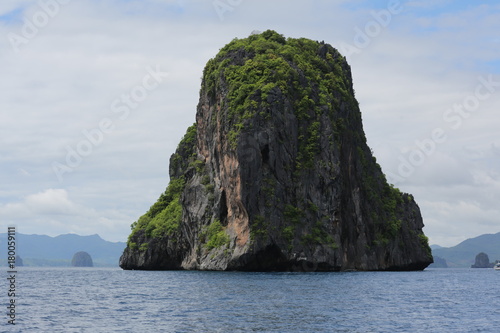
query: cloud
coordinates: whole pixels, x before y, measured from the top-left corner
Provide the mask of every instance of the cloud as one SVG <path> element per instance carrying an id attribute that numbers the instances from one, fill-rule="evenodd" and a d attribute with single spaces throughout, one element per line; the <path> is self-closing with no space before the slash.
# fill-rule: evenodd
<path id="1" fill-rule="evenodd" d="M 45 215 L 71 215 L 75 213 L 76 206 L 68 198 L 66 190 L 62 189 L 47 189 L 45 191 L 29 195 L 21 202 L 15 203 L 9 203 L 1 207 L 0 206 L 0 211 L 4 214 L 12 216 L 10 217 L 17 216 Z"/>
<path id="2" fill-rule="evenodd" d="M 451 202 L 439 201 L 429 202 L 423 199 L 422 204 L 427 212 L 432 218 L 427 221 L 427 230 L 434 235 L 434 242 L 447 244 L 450 238 L 455 241 L 452 245 L 471 237 L 475 237 L 482 234 L 491 233 L 498 225 L 498 217 L 500 210 L 495 207 L 485 207 L 480 201 L 461 201 Z M 476 199 L 481 200 L 481 196 Z"/>
<path id="3" fill-rule="evenodd" d="M 25 199 L 25 203 L 27 207 L 31 211 L 36 214 L 61 215 L 72 215 L 76 213 L 76 205 L 68 199 L 68 195 L 66 190 L 62 189 L 49 189 L 42 192 L 36 194 L 30 195 Z"/>
<path id="4" fill-rule="evenodd" d="M 37 193 L 30 194 L 18 201 L 8 203 L 0 205 L 0 218 L 7 223 L 19 226 L 19 231 L 25 233 L 47 234 L 53 236 L 65 233 L 94 234 L 97 232 L 107 234 L 106 238 L 115 241 L 123 240 L 126 235 L 123 231 L 119 232 L 123 227 L 121 221 L 131 217 L 124 214 L 127 210 L 119 210 L 108 207 L 98 212 L 94 207 L 90 208 L 77 203 L 71 199 L 67 190 L 63 189 L 47 189 Z M 110 236 L 113 232 L 118 232 L 117 236 Z"/>

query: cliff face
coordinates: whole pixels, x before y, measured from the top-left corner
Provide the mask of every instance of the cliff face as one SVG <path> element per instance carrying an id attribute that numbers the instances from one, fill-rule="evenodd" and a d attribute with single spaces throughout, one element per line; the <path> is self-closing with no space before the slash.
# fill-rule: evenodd
<path id="1" fill-rule="evenodd" d="M 135 223 L 126 248 L 120 260 L 120 266 L 125 269 L 161 269 L 326 271 L 349 270 L 421 270 L 433 261 L 424 233 L 420 211 L 412 196 L 390 186 L 366 143 L 358 104 L 354 96 L 350 68 L 345 59 L 330 45 L 305 39 L 286 39 L 272 30 L 240 40 L 234 40 L 209 61 L 204 71 L 195 124 L 189 129 L 170 160 L 170 184 L 151 209 Z"/>

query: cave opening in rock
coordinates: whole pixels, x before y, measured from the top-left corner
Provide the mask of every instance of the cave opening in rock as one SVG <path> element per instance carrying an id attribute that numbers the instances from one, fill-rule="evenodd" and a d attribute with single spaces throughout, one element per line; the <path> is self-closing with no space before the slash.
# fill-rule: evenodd
<path id="1" fill-rule="evenodd" d="M 269 145 L 266 144 L 261 151 L 261 153 L 263 164 L 268 164 L 269 162 Z"/>
<path id="2" fill-rule="evenodd" d="M 226 226 L 228 222 L 227 219 L 228 213 L 227 200 L 226 196 L 226 192 L 224 189 L 221 194 L 220 204 L 220 208 L 219 219 L 222 225 Z"/>

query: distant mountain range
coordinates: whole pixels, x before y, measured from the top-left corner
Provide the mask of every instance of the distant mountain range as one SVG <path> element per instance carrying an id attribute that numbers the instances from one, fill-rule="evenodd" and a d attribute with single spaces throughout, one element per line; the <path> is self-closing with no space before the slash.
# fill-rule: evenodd
<path id="1" fill-rule="evenodd" d="M 71 259 L 76 252 L 83 251 L 89 253 L 93 260 L 94 266 L 118 266 L 119 259 L 123 251 L 126 246 L 126 242 L 111 242 L 103 240 L 99 235 L 83 236 L 72 234 L 61 235 L 54 237 L 43 235 L 31 235 L 16 233 L 16 252 L 23 260 L 24 266 L 71 266 Z M 6 249 L 6 233 L 0 233 L 0 249 Z M 6 255 L 0 258 L 0 264 L 4 265 L 7 260 Z"/>
<path id="2" fill-rule="evenodd" d="M 487 254 L 491 262 L 495 262 L 495 260 L 500 260 L 500 232 L 495 234 L 485 234 L 474 238 L 468 239 L 453 247 L 446 248 L 435 245 L 431 246 L 432 252 L 434 257 L 438 257 L 446 260 L 447 267 L 469 267 L 474 263 L 476 255 L 482 252 Z"/>

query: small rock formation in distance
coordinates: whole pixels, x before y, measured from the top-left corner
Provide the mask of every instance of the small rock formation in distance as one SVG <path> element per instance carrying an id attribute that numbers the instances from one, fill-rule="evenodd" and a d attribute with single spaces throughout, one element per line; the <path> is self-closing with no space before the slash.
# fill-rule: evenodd
<path id="1" fill-rule="evenodd" d="M 313 271 L 379 270 L 422 270 L 432 263 L 432 254 L 422 229 L 424 225 L 419 207 L 411 194 L 403 193 L 389 184 L 366 142 L 359 106 L 354 93 L 351 70 L 344 56 L 328 44 L 303 38 L 287 38 L 273 31 L 269 30 L 243 39 L 236 39 L 221 49 L 214 59 L 209 60 L 203 73 L 195 124 L 190 127 L 170 160 L 170 183 L 156 203 L 132 225 L 132 231 L 120 262 L 122 269 L 171 270 Z"/>
<path id="2" fill-rule="evenodd" d="M 78 251 L 80 252 L 75 253 L 72 259 L 71 264 L 72 267 L 93 267 L 93 262 L 91 257 L 87 252 L 83 251 Z"/>
<path id="3" fill-rule="evenodd" d="M 433 256 L 434 261 L 430 266 L 429 264 L 429 268 L 448 268 L 448 265 L 446 259 L 442 258 L 438 256 Z"/>
<path id="4" fill-rule="evenodd" d="M 23 261 L 23 259 L 18 255 L 16 255 L 15 260 L 15 265 L 16 267 L 20 267 L 24 266 Z"/>
<path id="5" fill-rule="evenodd" d="M 472 266 L 471 264 L 471 268 L 491 268 L 495 265 L 491 263 L 490 264 L 489 258 L 487 254 L 483 252 L 480 252 L 475 258 L 475 262 Z"/>

